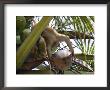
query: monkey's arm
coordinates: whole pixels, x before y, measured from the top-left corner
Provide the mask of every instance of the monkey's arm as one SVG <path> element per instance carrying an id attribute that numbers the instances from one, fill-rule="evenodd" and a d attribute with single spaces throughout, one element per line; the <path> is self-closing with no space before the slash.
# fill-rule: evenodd
<path id="1" fill-rule="evenodd" d="M 63 35 L 62 34 L 61 39 L 64 39 L 62 40 L 66 42 L 66 43 L 73 55 L 74 57 L 74 50 L 71 43 L 70 39 L 67 35 Z"/>
<path id="2" fill-rule="evenodd" d="M 51 45 L 48 45 L 47 43 L 47 54 L 49 59 L 50 59 L 52 55 L 51 50 Z"/>

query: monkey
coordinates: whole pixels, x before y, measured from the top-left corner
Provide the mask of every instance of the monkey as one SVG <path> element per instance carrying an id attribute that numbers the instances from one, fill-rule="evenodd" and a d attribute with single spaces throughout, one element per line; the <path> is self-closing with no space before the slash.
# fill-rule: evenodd
<path id="1" fill-rule="evenodd" d="M 44 31 L 43 31 L 41 35 L 44 39 L 46 43 L 46 48 L 49 61 L 50 65 L 50 73 L 51 71 L 53 66 L 51 62 L 53 61 L 52 54 L 52 48 L 57 46 L 60 42 L 65 41 L 71 52 L 71 55 L 65 57 L 66 56 L 62 55 L 64 57 L 61 58 L 62 57 L 56 59 L 58 60 L 54 60 L 57 61 L 53 63 L 56 64 L 56 67 L 54 68 L 58 69 L 59 73 L 62 73 L 60 74 L 64 73 L 63 67 L 64 68 L 66 64 L 62 64 L 63 62 L 71 57 L 73 60 L 73 56 L 75 60 L 74 50 L 71 44 L 71 42 L 69 36 L 62 34 L 59 33 L 55 30 L 50 27 L 46 27 Z M 62 65 L 57 65 L 59 63 Z M 67 66 L 69 66 L 68 64 Z"/>
<path id="2" fill-rule="evenodd" d="M 62 34 L 58 33 L 55 29 L 53 29 L 50 27 L 46 27 L 41 34 L 40 38 L 41 37 L 43 37 L 45 41 L 46 45 L 46 49 L 48 60 L 50 64 L 50 72 L 51 70 L 52 66 L 51 68 L 52 64 L 51 66 L 52 63 L 51 62 L 53 61 L 52 52 L 52 48 L 53 48 L 59 45 L 60 42 L 65 41 L 71 52 L 71 55 L 69 55 L 69 59 L 71 56 L 72 58 L 75 57 L 74 52 L 74 50 L 71 44 L 71 42 L 69 36 Z M 68 59 L 68 56 L 65 57 L 64 55 L 61 59 L 61 56 L 59 59 L 58 57 L 56 61 L 60 60 L 58 61 L 60 62 L 65 61 L 65 59 Z M 55 67 L 62 71 L 62 68 L 61 69 L 59 65 L 59 68 L 56 64 L 57 67 Z M 33 29 L 36 25 L 36 24 L 32 27 Z M 64 72 L 60 72 L 62 73 Z"/>
<path id="3" fill-rule="evenodd" d="M 34 54 L 34 59 L 35 57 L 38 61 L 39 60 L 43 58 L 46 58 L 47 57 L 46 44 L 44 38 L 40 36 L 39 40 L 37 41 L 35 45 L 32 49 L 32 52 L 30 52 Z"/>
<path id="4" fill-rule="evenodd" d="M 46 27 L 44 31 L 42 32 L 41 36 L 45 39 L 47 52 L 48 57 L 51 58 L 52 54 L 52 53 L 51 49 L 59 44 L 59 42 L 65 41 L 71 52 L 73 56 L 74 57 L 75 57 L 74 54 L 74 50 L 71 44 L 69 36 L 62 34 L 59 33 L 55 30 L 49 27 Z"/>
<path id="5" fill-rule="evenodd" d="M 53 71 L 57 74 L 64 74 L 64 70 L 66 70 L 71 66 L 73 61 L 72 54 L 70 51 L 66 50 L 59 50 L 59 51 L 54 53 L 53 55 L 52 53 L 51 66 Z"/>

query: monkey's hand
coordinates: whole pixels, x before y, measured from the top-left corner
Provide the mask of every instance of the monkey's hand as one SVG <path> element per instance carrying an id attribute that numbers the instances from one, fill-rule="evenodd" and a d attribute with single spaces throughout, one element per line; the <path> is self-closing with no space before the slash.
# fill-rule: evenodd
<path id="1" fill-rule="evenodd" d="M 73 52 L 71 53 L 74 60 L 76 60 L 75 54 Z"/>
<path id="2" fill-rule="evenodd" d="M 74 54 L 74 52 L 71 53 L 72 57 L 76 56 Z"/>
<path id="3" fill-rule="evenodd" d="M 43 57 L 44 60 L 47 61 L 50 59 L 47 57 Z"/>

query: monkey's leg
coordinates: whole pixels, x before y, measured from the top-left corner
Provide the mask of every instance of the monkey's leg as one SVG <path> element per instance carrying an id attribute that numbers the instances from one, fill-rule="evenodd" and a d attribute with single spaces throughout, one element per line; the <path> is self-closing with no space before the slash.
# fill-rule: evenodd
<path id="1" fill-rule="evenodd" d="M 58 74 L 64 74 L 64 70 L 58 70 Z"/>
<path id="2" fill-rule="evenodd" d="M 49 67 L 50 73 L 51 75 L 51 70 L 52 68 L 50 60 L 49 63 Z"/>
<path id="3" fill-rule="evenodd" d="M 51 50 L 51 45 L 48 45 L 47 48 L 47 52 L 49 60 L 50 60 L 52 55 Z"/>

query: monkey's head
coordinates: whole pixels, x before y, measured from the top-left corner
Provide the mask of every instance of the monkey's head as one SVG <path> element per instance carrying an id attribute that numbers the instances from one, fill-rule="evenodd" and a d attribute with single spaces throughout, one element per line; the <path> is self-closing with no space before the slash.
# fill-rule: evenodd
<path id="1" fill-rule="evenodd" d="M 69 68 L 72 64 L 73 60 L 72 53 L 71 55 L 70 51 L 64 50 L 59 50 L 59 51 L 55 53 L 52 55 L 52 59 L 51 59 L 53 63 L 53 66 L 55 66 L 60 70 L 65 70 Z"/>

